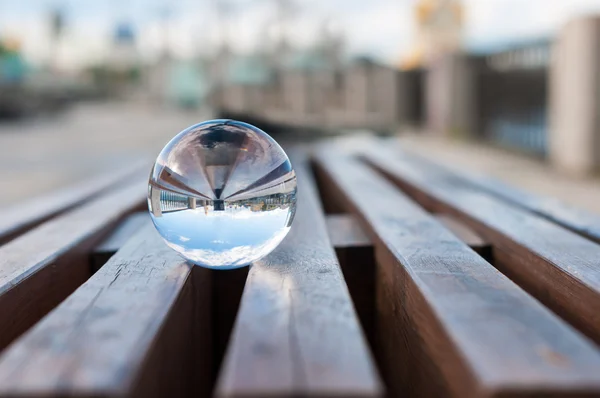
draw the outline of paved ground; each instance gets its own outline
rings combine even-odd
[[[3,188],[0,198],[0,206],[5,206],[33,195],[37,195],[89,177],[105,170],[116,169],[140,158],[148,158],[150,164],[167,141],[184,128],[206,118],[199,112],[185,113],[143,106],[124,104],[88,105],[80,105],[58,116],[38,118],[22,122],[0,123],[0,183]]]
[[[600,214],[600,179],[577,179],[557,173],[544,162],[526,156],[479,144],[445,140],[435,136],[424,134],[402,134],[399,138],[405,148],[431,158],[440,163],[444,163],[460,168],[486,173],[506,182],[529,191],[558,198],[566,202],[593,212]]]

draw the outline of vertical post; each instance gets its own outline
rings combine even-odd
[[[369,94],[369,76],[365,62],[357,62],[346,70],[347,77],[344,95],[345,95],[344,107],[345,109],[346,123],[352,127],[364,126],[368,124],[367,118]]]
[[[476,109],[475,90],[475,72],[467,55],[459,52],[442,56],[432,61],[427,72],[425,95],[427,126],[429,130],[445,135],[469,136],[474,134]]]
[[[191,209],[196,209],[197,205],[196,200],[196,198],[192,197],[188,197],[188,208]]]
[[[588,174],[599,169],[600,163],[600,120],[598,116],[600,108],[600,17],[587,17],[570,21],[560,33],[554,47],[550,72],[550,114],[549,153],[551,163],[563,172],[579,175]]]

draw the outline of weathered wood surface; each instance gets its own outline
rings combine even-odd
[[[150,224],[151,222],[149,215],[147,211],[140,211],[127,216],[102,242],[93,249],[90,260],[93,274],[99,269],[140,229],[146,224]]]
[[[374,331],[375,323],[375,257],[372,242],[354,216],[347,214],[329,214],[326,219],[328,234],[333,245],[352,299],[363,328],[371,346],[375,345],[375,335]]]
[[[63,214],[49,221],[0,247],[0,350],[47,313],[91,276],[89,264],[89,256],[94,246],[126,215],[144,204],[146,183],[135,177],[130,185],[113,191],[69,212]]]
[[[141,397],[192,396],[207,396],[211,374],[210,319],[210,276],[208,270],[190,265],[162,242],[154,228],[148,225],[133,238],[100,270],[31,330],[19,339],[0,356],[0,397],[42,395],[50,397],[69,396],[92,397],[134,396]]]
[[[413,153],[404,151],[398,152],[416,162],[420,162],[452,174],[477,188],[489,193],[512,204],[523,208],[550,220],[594,241],[600,242],[600,215],[595,214],[567,204],[555,198],[540,196],[514,187],[494,178],[469,171],[443,165]]]
[[[68,186],[47,194],[19,203],[0,211],[0,245],[48,219],[77,205],[97,195],[101,195],[127,181],[133,176],[142,172],[147,176],[149,169],[147,163],[135,163],[123,169],[107,173],[84,181],[72,186]]]
[[[325,221],[308,165],[300,153],[291,157],[298,177],[298,206],[293,228],[282,244],[271,254],[251,267],[243,294],[239,312],[217,386],[216,395],[221,397],[250,396],[258,397],[271,396],[380,396],[383,392],[331,244],[328,239]]]
[[[435,218],[443,225],[461,240],[477,253],[489,262],[492,262],[492,248],[490,244],[478,234],[455,217],[445,214],[436,214]]]
[[[450,394],[461,397],[518,396],[574,396],[578,394],[600,394],[600,353],[592,343],[544,307],[475,253],[428,214],[374,171],[358,160],[336,153],[335,148],[325,146],[317,157],[318,171],[324,183],[337,190],[337,200],[359,217],[374,243],[377,257],[377,348],[380,364],[394,395],[443,396]],[[425,180],[433,184],[437,181]]]
[[[347,213],[339,214],[327,215],[327,224],[329,236],[332,244],[336,250],[338,257],[347,251],[361,250],[372,246],[372,242],[359,223],[353,215]],[[455,217],[445,214],[435,214],[434,216],[443,226],[449,230],[478,254],[489,261],[491,257],[491,245],[477,233]]]
[[[600,344],[600,246],[552,222],[521,208],[507,203],[477,189],[462,179],[440,169],[414,162],[411,158],[400,156],[382,147],[377,147],[376,151],[369,149],[363,155],[369,162],[391,178],[402,189],[431,211],[453,214],[467,224],[492,244],[495,266],[584,333]]]

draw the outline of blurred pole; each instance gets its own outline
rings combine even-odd
[[[65,18],[64,3],[60,6],[55,6],[50,15],[50,19],[51,57],[50,62],[53,72],[59,71],[60,67],[59,63],[60,61],[60,48],[65,25]]]
[[[600,36],[600,17],[582,17],[569,22],[560,33],[553,49],[550,73],[550,158],[553,164],[561,170],[570,174],[583,175],[600,170],[600,119],[599,115],[600,103]]]
[[[437,57],[429,63],[425,85],[425,96],[427,127],[432,132],[443,135],[450,135],[464,137],[468,137],[474,134],[474,129],[477,112],[477,105],[475,79],[475,71],[468,55],[463,53],[449,53]]]

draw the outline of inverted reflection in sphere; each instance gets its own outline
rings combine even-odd
[[[287,156],[280,146],[268,135],[258,128],[245,123],[229,120],[212,120],[192,126],[175,136],[160,153],[153,168],[149,183],[148,201],[151,217],[158,231],[168,245],[193,263],[201,266],[225,269],[245,266],[268,254],[281,242],[288,232],[294,217],[296,205],[296,177]]]

